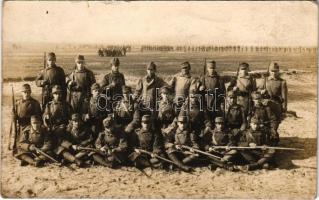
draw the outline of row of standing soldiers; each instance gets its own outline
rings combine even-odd
[[[111,72],[105,75],[99,85],[96,81],[93,72],[87,69],[83,54],[75,58],[76,69],[66,77],[63,69],[55,64],[56,58],[54,53],[49,53],[46,68],[40,72],[36,79],[36,85],[43,88],[42,99],[42,107],[36,100],[31,97],[31,86],[25,83],[21,90],[22,98],[16,101],[14,107],[13,118],[19,125],[17,146],[14,150],[16,158],[20,159],[22,164],[41,165],[46,161],[71,162],[81,167],[90,164],[98,164],[114,168],[121,165],[133,165],[139,168],[149,167],[177,167],[185,171],[190,171],[192,165],[205,162],[212,166],[230,169],[236,168],[250,170],[269,166],[275,152],[266,146],[276,146],[279,141],[278,127],[287,108],[287,88],[286,83],[279,75],[279,67],[277,63],[269,65],[269,76],[261,80],[257,80],[248,74],[249,66],[246,62],[240,64],[237,77],[230,82],[227,87],[222,77],[216,72],[216,61],[208,61],[205,66],[207,73],[199,78],[192,77],[190,72],[191,67],[189,62],[182,62],[181,67],[181,73],[174,76],[168,83],[156,75],[156,64],[152,62],[146,66],[147,75],[139,80],[134,91],[125,84],[125,76],[119,72],[120,60],[114,57],[111,61]],[[237,146],[252,147],[248,150],[238,150],[231,148]]]

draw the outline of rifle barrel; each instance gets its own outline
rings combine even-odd
[[[176,164],[175,165],[177,164],[175,163],[174,162],[163,157],[159,156],[155,154],[154,154],[156,158],[158,158],[172,164]],[[143,153],[147,154],[151,156],[152,154],[152,153],[145,150],[140,149],[136,149]]]
[[[185,145],[181,145],[183,146],[181,147],[189,150],[193,149],[193,151],[194,151],[201,154],[211,157],[215,158],[216,159],[220,159],[218,160],[222,159],[219,157],[204,151],[199,150]]]
[[[38,150],[38,152],[52,161],[56,163],[59,163],[59,161],[58,161],[43,151],[36,147],[35,148],[37,152]]]
[[[298,150],[301,151],[305,149],[295,148],[281,147],[277,147],[263,146],[249,147],[229,146],[231,147],[223,146],[214,146],[215,149],[227,149],[225,148],[234,149],[240,149],[238,150],[243,149],[267,149],[282,150],[289,150],[296,151]]]

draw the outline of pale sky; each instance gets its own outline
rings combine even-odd
[[[299,1],[283,2],[270,1],[246,2],[241,1],[233,2],[105,2],[52,2],[46,1],[42,2],[36,1],[30,2],[10,1],[3,4],[3,41],[18,42],[49,42],[58,43],[62,42],[75,43],[146,44],[192,44],[251,45],[316,46],[318,36],[317,5],[311,2]]]

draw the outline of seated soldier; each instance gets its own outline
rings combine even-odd
[[[220,161],[216,160],[212,160],[212,164],[216,163],[214,162],[219,162],[219,164],[228,164],[224,166],[226,167],[232,164],[233,158],[236,153],[236,151],[227,149],[227,146],[233,146],[237,143],[234,140],[234,138],[226,128],[225,129],[224,123],[224,119],[221,117],[216,117],[215,120],[215,129],[211,131],[206,132],[204,136],[201,141],[204,150],[212,154],[221,158]],[[214,146],[226,146],[226,148],[224,149],[214,149]],[[216,165],[219,166],[221,165]]]
[[[127,148],[128,146],[126,137],[124,133],[121,129],[118,129],[115,125],[113,117],[110,115],[105,119],[103,121],[104,131],[100,133],[95,143],[96,148],[100,150],[100,152],[98,153],[93,154],[93,157],[94,161],[101,165],[112,168],[116,167],[122,164],[126,161],[127,152]]]
[[[162,140],[161,136],[157,131],[152,128],[151,120],[151,116],[149,115],[145,115],[142,117],[141,124],[141,128],[135,130],[135,131],[131,137],[131,141],[132,149],[134,150],[129,156],[130,162],[131,160],[136,168],[142,169],[148,167],[153,167],[160,168],[163,166],[160,160],[154,157],[156,156],[151,156],[147,154],[142,153],[139,149],[147,151],[153,154],[157,154],[158,155],[163,156],[162,149]]]
[[[84,124],[79,113],[78,115],[77,113],[72,115],[70,122],[67,128],[65,138],[62,142],[61,145],[68,149],[71,152],[75,155],[75,157],[83,162],[89,160],[89,154],[86,150],[81,150],[80,147],[92,147],[93,137],[92,130]]]
[[[275,149],[268,149],[266,148],[268,145],[272,145],[268,137],[267,138],[267,134],[260,129],[260,123],[258,119],[256,118],[252,118],[250,124],[250,129],[244,131],[239,141],[238,146],[245,147],[252,147],[252,149],[243,150],[239,150],[239,152],[248,164],[243,167],[240,167],[240,169],[245,171],[258,169],[263,168],[268,169],[269,167],[269,162],[273,157],[275,153]],[[261,146],[262,144],[265,148],[263,149],[254,149],[254,147],[259,146]]]
[[[43,152],[49,155],[53,152],[51,152],[52,146],[51,139],[48,132],[47,131],[42,125],[42,118],[36,115],[32,115],[34,116],[31,116],[31,125],[25,128],[21,135],[20,140],[18,144],[18,151],[16,156],[14,156],[20,160],[21,160],[21,166],[27,165],[27,164],[38,167],[43,165],[45,163],[44,162],[48,161],[48,158],[46,157],[38,151],[38,149]]]
[[[165,144],[166,152],[169,158],[181,168],[182,170],[187,171],[191,171],[191,167],[187,165],[189,165],[197,159],[198,155],[191,152],[186,151],[182,151],[182,146],[180,145],[186,145],[193,148],[197,148],[198,149],[199,147],[196,140],[196,135],[193,131],[189,131],[187,127],[187,117],[185,116],[179,116],[177,119],[177,126],[178,126],[175,132],[171,132],[166,134],[164,140],[165,138]]]

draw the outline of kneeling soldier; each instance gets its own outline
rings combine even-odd
[[[95,162],[104,166],[108,167],[113,168],[125,162],[125,160],[127,149],[127,142],[126,137],[124,133],[121,129],[116,128],[115,125],[113,117],[110,115],[105,119],[103,121],[104,131],[100,133],[95,143],[96,148],[100,151],[100,152],[93,154],[93,158]]]
[[[162,141],[160,137],[161,136],[157,131],[152,128],[151,120],[151,116],[149,115],[144,115],[142,118],[141,123],[141,127],[140,129],[136,129],[132,136],[131,135],[132,143],[132,147],[134,151],[129,155],[129,159],[134,163],[135,167],[142,169],[148,167],[162,167],[160,160],[159,160],[153,156],[151,156],[147,154],[141,154],[144,152],[139,151],[139,149],[147,151],[153,153],[153,154],[162,155]]]
[[[182,170],[187,171],[191,171],[191,167],[187,165],[191,163],[197,159],[198,155],[197,155],[192,152],[186,152],[182,151],[182,145],[186,145],[195,148],[199,149],[199,147],[196,140],[196,136],[194,132],[190,132],[187,128],[187,117],[185,116],[179,116],[177,119],[177,126],[178,126],[175,132],[170,132],[174,134],[167,133],[165,137],[165,147],[169,158],[179,166]]]
[[[244,150],[240,150],[239,152],[245,159],[249,164],[245,166],[244,166],[243,170],[253,170],[263,168],[268,169],[269,167],[269,162],[273,157],[275,153],[275,149],[267,149],[267,145],[271,145],[270,142],[269,138],[266,133],[260,130],[259,127],[260,123],[258,119],[252,117],[250,125],[250,129],[244,131],[242,136],[239,141],[238,146],[246,147],[250,147],[253,149]],[[254,147],[262,145],[266,148],[264,149],[254,149]]]
[[[49,137],[49,135],[45,128],[42,125],[41,117],[34,115],[32,116],[31,117],[31,125],[26,128],[22,133],[19,144],[18,145],[18,153],[15,157],[21,160],[21,165],[29,164],[37,167],[43,164],[47,159],[44,155],[39,152],[41,151],[47,153],[45,154],[50,154],[50,151],[52,147],[51,141]]]

